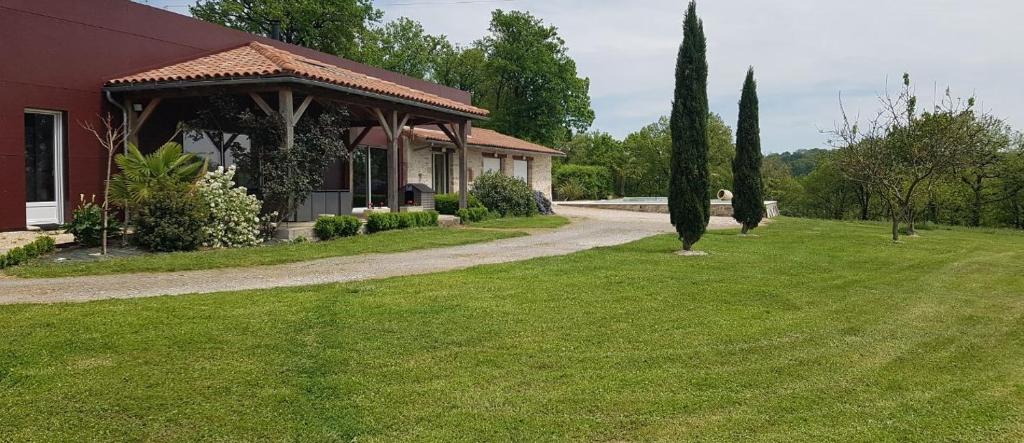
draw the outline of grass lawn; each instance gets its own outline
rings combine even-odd
[[[460,245],[526,235],[518,232],[502,232],[467,229],[422,228],[391,231],[338,239],[324,242],[280,243],[261,247],[211,250],[146,255],[135,257],[83,262],[55,262],[44,257],[27,264],[4,270],[7,274],[20,277],[33,278],[146,272],[166,272],[278,264],[368,253],[384,253]]]
[[[347,284],[216,294],[54,305],[0,306],[0,430],[10,440],[225,440],[493,441],[497,440],[672,441],[1022,441],[1024,430],[1024,234],[932,230],[898,245],[888,242],[885,225],[780,219],[745,239],[732,232],[711,232],[698,244],[710,257],[684,258],[674,255],[680,244],[670,235],[570,255],[431,275]]]
[[[487,220],[470,224],[470,227],[500,229],[523,229],[546,228],[557,228],[565,225],[570,222],[568,218],[556,215],[550,215],[546,216],[518,217],[509,217]]]

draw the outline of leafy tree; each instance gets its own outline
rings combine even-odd
[[[883,108],[864,132],[843,113],[843,123],[834,133],[840,140],[839,166],[846,177],[866,185],[880,196],[890,216],[893,241],[898,241],[900,223],[906,223],[908,234],[915,235],[915,221],[922,195],[927,195],[930,188],[945,174],[955,169],[963,157],[960,148],[974,136],[970,123],[973,116],[973,98],[966,101],[954,100],[947,90],[943,103],[930,112],[920,114],[917,110],[917,99],[912,90],[909,75],[904,74],[902,90],[894,97],[887,93],[880,98]]]
[[[365,32],[360,43],[360,50],[357,59],[365,63],[391,71],[422,79],[436,79],[435,72],[442,54],[454,49],[444,35],[436,36],[428,34],[420,23],[405,17],[401,17],[380,27],[373,27]]]
[[[799,179],[802,190],[802,199],[786,202],[787,206],[794,205],[800,205],[794,209],[800,211],[800,215],[836,219],[843,219],[860,198],[859,189],[854,182],[846,179],[832,158],[824,158],[805,176]]]
[[[478,88],[473,90],[478,104],[492,111],[490,120],[480,124],[503,133],[544,144],[553,145],[570,137],[572,133],[585,131],[592,124],[594,117],[589,95],[589,79],[577,77],[576,63],[568,56],[565,41],[559,36],[555,27],[546,25],[539,19],[526,12],[514,11],[506,12],[499,9],[493,12],[488,35],[475,43],[486,55],[483,80]]]
[[[693,245],[704,235],[710,216],[710,206],[707,126],[708,116],[706,43],[702,22],[696,15],[696,2],[690,1],[684,23],[684,36],[677,59],[675,90],[671,118],[672,150],[669,201],[671,220],[683,244],[683,251],[691,251]]]
[[[657,122],[645,126],[639,130],[628,135],[623,142],[623,149],[628,152],[628,156],[631,160],[626,188],[624,195],[637,196],[666,196],[671,173],[671,157],[672,143],[669,119],[662,116]]]
[[[736,153],[736,147],[734,143],[732,130],[725,122],[719,114],[709,113],[706,130],[708,145],[709,195],[716,195],[719,189],[730,189],[733,184],[733,174],[732,163]]]
[[[473,92],[482,90],[487,74],[486,70],[487,56],[483,49],[476,47],[461,47],[448,44],[441,47],[433,71],[432,80],[440,84],[461,90]],[[478,104],[479,96],[474,96],[474,102]]]
[[[603,167],[610,174],[613,186],[608,189],[623,196],[628,164],[627,153],[623,148],[622,143],[609,134],[596,131],[577,134],[567,142],[561,145],[560,149],[566,153],[566,157],[559,162],[571,164],[597,166]]]
[[[732,202],[734,217],[742,226],[742,233],[746,234],[749,229],[756,228],[764,216],[764,203],[761,169],[762,158],[760,140],[758,100],[753,68],[749,68],[745,79],[739,104],[739,114],[737,128],[736,155],[732,163],[734,198]]]
[[[624,191],[622,195],[637,196],[664,196],[668,193],[671,171],[672,140],[669,117],[662,117],[659,121],[646,126],[635,132],[628,135],[622,143],[626,158]],[[732,180],[731,162],[735,153],[732,131],[722,118],[716,114],[709,112],[706,130],[709,148],[709,167],[710,177],[708,189],[711,195],[719,189],[731,188]]]
[[[358,58],[358,43],[360,36],[367,32],[370,25],[379,22],[384,14],[375,8],[371,0],[199,0],[196,5],[190,7],[190,13],[197,18],[232,28],[264,36],[271,36],[273,20],[280,21],[282,41],[349,58]]]
[[[1013,195],[1013,185],[1008,190],[1004,187],[990,186],[991,182],[1013,175],[1013,158],[1024,155],[1021,149],[1020,138],[1005,122],[990,116],[984,116],[972,122],[974,137],[965,144],[964,161],[955,173],[958,179],[970,190],[970,204],[968,224],[972,226],[981,226],[983,209],[986,204],[997,202]]]
[[[246,134],[249,139],[249,148],[230,138],[225,149],[229,149],[245,180],[239,180],[251,185],[251,190],[264,202],[263,211],[277,222],[286,220],[309,195],[323,184],[323,172],[328,165],[348,154],[343,142],[350,121],[348,109],[335,105],[311,106],[296,126],[294,147],[282,150],[285,129],[283,119],[276,113],[269,115],[254,109],[247,98],[232,96],[214,96],[207,99],[201,107],[208,109],[184,125],[190,132],[227,133]]]

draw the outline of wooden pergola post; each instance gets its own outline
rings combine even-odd
[[[373,108],[374,113],[380,122],[388,142],[388,207],[391,212],[399,212],[401,200],[399,197],[399,139],[401,135],[402,129],[411,116],[408,114],[401,115],[396,109],[387,115],[378,108]]]
[[[458,163],[459,171],[459,203],[460,209],[464,209],[468,207],[468,166],[466,157],[467,153],[467,146],[470,127],[469,122],[464,120],[454,125],[458,127],[453,131],[443,124],[438,124],[438,126],[449,138],[456,147],[458,152],[459,159]]]

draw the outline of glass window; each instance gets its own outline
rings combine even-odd
[[[221,133],[222,140],[217,144],[209,137],[216,133],[208,132],[190,132],[185,134],[183,142],[183,150],[188,153],[191,153],[208,160],[211,170],[221,166],[227,167],[236,163],[231,152],[230,146],[237,143],[244,151],[250,148],[250,140],[248,136],[243,134],[239,134]]]
[[[501,159],[493,157],[483,157],[483,165],[482,172],[487,173],[492,172],[501,173]]]
[[[388,205],[388,182],[389,178],[388,171],[388,151],[384,149],[370,149],[370,157],[369,172],[371,187],[371,195],[370,196],[373,207],[384,207]]]
[[[449,181],[449,169],[448,154],[443,152],[435,152],[432,157],[433,159],[433,188],[438,194],[448,193]]]
[[[57,137],[57,115],[48,114],[26,113],[24,117],[25,122],[25,138],[26,202],[51,202],[56,201],[57,148],[55,144]]]
[[[528,164],[527,160],[513,160],[513,176],[522,180],[528,183]]]
[[[353,207],[362,208],[387,206],[388,178],[388,152],[384,149],[361,148],[354,151],[352,155],[353,169]]]

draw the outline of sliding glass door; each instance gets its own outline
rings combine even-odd
[[[62,112],[29,110],[24,114],[25,157],[26,211],[27,225],[39,225],[58,224],[63,222],[63,141]]]
[[[359,148],[352,154],[353,170],[353,208],[378,208],[387,206],[388,180],[388,153],[386,149],[364,148]]]

